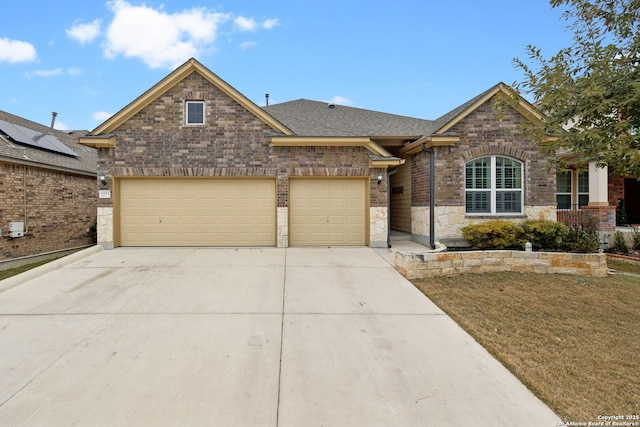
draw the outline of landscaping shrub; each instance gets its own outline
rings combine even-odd
[[[524,231],[520,226],[512,222],[504,220],[493,220],[475,224],[469,225],[462,228],[463,237],[469,241],[473,247],[488,249],[523,248],[524,243],[523,237]]]
[[[599,234],[597,230],[598,224],[598,220],[592,215],[582,215],[579,222],[569,227],[569,231],[564,240],[564,248],[567,252],[584,253],[594,253],[599,252],[600,248]]]
[[[549,220],[539,219],[537,220],[527,220],[521,224],[524,233],[523,238],[531,243],[534,250],[543,250],[552,251],[561,249],[565,238],[569,233],[569,227],[564,224]]]
[[[640,227],[633,227],[632,229],[632,233],[631,235],[632,239],[631,249],[636,250],[640,250]]]
[[[615,253],[620,254],[628,254],[629,250],[624,234],[620,231],[616,231],[614,234],[613,242],[611,250]]]

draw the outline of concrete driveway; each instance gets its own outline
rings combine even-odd
[[[94,253],[56,270],[37,275],[23,283],[0,292],[0,426],[142,426],[470,426],[553,426],[560,420],[478,344],[370,248],[215,249],[211,248],[124,248]]]

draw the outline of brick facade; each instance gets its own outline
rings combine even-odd
[[[386,169],[370,168],[368,150],[363,147],[309,146],[293,147],[271,145],[271,138],[275,135],[273,129],[264,123],[252,113],[197,72],[193,72],[132,116],[114,131],[117,138],[116,148],[98,148],[98,172],[106,174],[108,183],[102,189],[113,188],[113,177],[142,177],[146,176],[199,177],[277,177],[277,208],[288,208],[289,177],[309,176],[322,177],[370,177],[369,195],[370,208],[387,205]],[[185,125],[185,104],[187,100],[205,101],[205,125]],[[112,207],[113,199],[99,199],[98,206],[102,208]],[[377,177],[380,173],[385,178],[381,184],[377,185]]]
[[[47,169],[8,163],[0,163],[0,227],[2,234],[0,238],[0,260],[5,260],[94,244],[96,239],[91,230],[96,220],[96,177],[73,174]],[[9,222],[24,222],[27,232],[24,237],[10,239],[8,229]]]
[[[555,219],[555,173],[548,169],[547,157],[538,147],[524,136],[522,130],[522,121],[526,120],[516,109],[498,113],[494,109],[491,102],[486,101],[446,132],[459,137],[459,141],[450,146],[439,146],[433,147],[435,162],[434,239],[448,246],[465,246],[469,244],[462,237],[461,228],[469,224],[488,220],[496,217],[492,216],[466,215],[465,200],[465,164],[474,159],[487,156],[503,156],[513,158],[523,163],[524,201],[524,211],[522,215],[503,217],[514,219],[523,217]],[[412,159],[412,231],[413,239],[422,242],[428,241],[430,226],[430,180],[429,176],[430,154],[426,152],[417,152]]]
[[[98,170],[106,173],[109,177],[144,176],[253,176],[276,176],[278,180],[278,207],[288,206],[288,176],[370,176],[372,184],[370,188],[371,206],[386,206],[386,186],[378,186],[375,181],[380,169],[369,169],[367,150],[361,147],[273,147],[270,142],[274,132],[250,112],[200,75],[194,72],[136,114],[117,129],[117,147],[99,149]],[[185,126],[184,105],[186,100],[205,100],[205,125]],[[100,201],[100,206],[111,206],[111,200],[105,199]]]
[[[547,155],[541,151],[539,147],[524,136],[522,130],[522,121],[526,119],[515,110],[508,110],[499,116],[490,102],[486,102],[453,127],[449,132],[459,136],[461,141],[450,147],[436,147],[436,205],[463,206],[465,198],[464,170],[466,162],[480,157],[496,155],[514,158],[524,163],[524,206],[538,206],[555,205],[555,172],[548,171]]]

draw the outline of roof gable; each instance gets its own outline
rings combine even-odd
[[[491,88],[468,101],[437,119],[433,123],[432,135],[441,135],[447,132],[453,127],[483,104],[492,98],[496,95],[500,94],[513,101],[512,104],[515,109],[526,118],[533,121],[538,121],[542,119],[542,115],[538,112],[536,108],[505,84],[501,82]]]
[[[89,134],[93,136],[104,135],[111,133],[124,123],[167,91],[193,73],[196,72],[228,96],[240,104],[257,118],[275,131],[290,136],[293,132],[250,100],[195,59],[191,58],[125,107],[96,128]]]

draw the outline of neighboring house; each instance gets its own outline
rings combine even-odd
[[[72,135],[30,121],[0,110],[0,268],[9,262],[84,247],[95,243],[96,199],[96,150],[75,143]]]
[[[491,102],[497,93],[512,93],[501,83],[437,120],[425,120],[312,101],[300,100],[260,108],[193,58],[190,59],[78,142],[98,149],[98,174],[105,177],[98,205],[98,242],[106,247],[125,246],[301,246],[365,245],[385,248],[389,241],[389,227],[411,233],[416,241],[428,243],[435,239],[450,245],[462,245],[461,228],[466,224],[491,219],[556,218],[556,174],[547,170],[547,160],[538,147],[524,137],[519,124],[524,120],[539,120],[539,113],[522,98],[515,108],[497,113]]]

